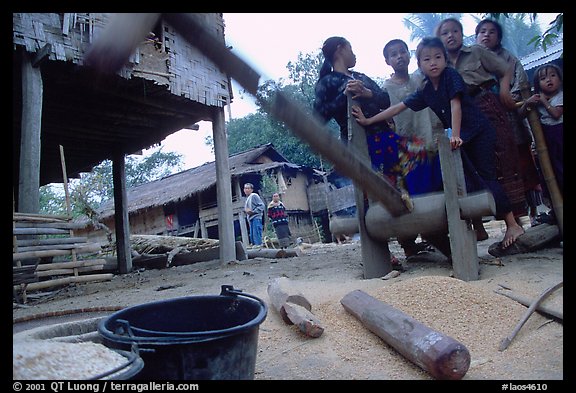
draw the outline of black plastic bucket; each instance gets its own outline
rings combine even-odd
[[[98,331],[108,346],[127,351],[136,344],[145,367],[132,379],[147,380],[245,380],[254,378],[259,326],[267,316],[267,306],[261,299],[224,285],[220,295],[208,296],[193,296],[153,302],[123,309],[101,320],[98,325]]]

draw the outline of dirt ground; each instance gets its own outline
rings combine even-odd
[[[563,321],[538,313],[532,315],[505,351],[497,350],[501,340],[511,333],[528,308],[495,292],[503,286],[533,299],[546,289],[563,280],[563,247],[559,244],[531,253],[495,258],[488,254],[488,247],[503,237],[504,224],[500,221],[485,223],[491,238],[478,243],[480,262],[480,280],[467,282],[451,278],[451,265],[440,253],[433,251],[425,252],[407,260],[396,241],[390,243],[390,251],[399,258],[407,270],[395,278],[385,280],[381,278],[363,279],[360,242],[304,245],[300,256],[280,259],[254,258],[221,266],[217,260],[163,269],[138,270],[129,274],[115,276],[111,281],[70,285],[33,299],[26,306],[13,306],[13,321],[30,320],[14,324],[14,332],[62,321],[46,317],[49,313],[84,309],[82,319],[111,313],[87,312],[113,306],[125,307],[148,302],[185,296],[219,294],[222,285],[229,285],[260,298],[270,304],[266,286],[275,278],[285,276],[312,303],[312,311],[322,323],[325,330],[319,338],[310,338],[300,332],[296,326],[284,323],[276,311],[269,306],[267,317],[260,326],[255,380],[432,380],[431,375],[405,358],[380,338],[369,331],[341,306],[340,300],[351,291],[359,289],[397,308],[430,327],[454,338],[465,345],[471,354],[471,364],[463,380],[563,380]],[[543,304],[563,310],[563,288],[553,293]]]

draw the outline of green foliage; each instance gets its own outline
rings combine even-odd
[[[56,185],[48,184],[49,185],[42,186],[39,191],[40,197],[40,212],[44,214],[55,215],[66,215],[67,211],[64,192],[62,188],[60,191]]]
[[[238,153],[270,142],[288,160],[296,164],[318,168],[322,166],[321,158],[304,142],[294,135],[291,130],[282,123],[266,113],[259,103],[270,103],[279,91],[300,104],[308,114],[312,115],[312,106],[314,99],[314,90],[322,60],[321,51],[311,54],[305,54],[299,53],[297,61],[288,63],[287,67],[292,84],[284,85],[282,80],[278,81],[268,80],[258,88],[258,103],[259,107],[258,112],[239,119],[232,119],[227,123],[228,145],[230,154]],[[338,135],[337,126],[331,123],[329,127],[333,135]]]
[[[550,23],[548,28],[541,34],[539,28],[537,34],[524,35],[518,34],[514,39],[524,43],[527,37],[533,37],[525,44],[529,46],[533,45],[532,50],[540,48],[541,47],[545,52],[548,45],[555,43],[559,39],[563,32],[563,13],[559,13],[554,20]],[[506,13],[488,13],[487,16],[500,21],[501,23],[503,18],[509,19],[514,18],[514,14]],[[530,17],[531,22],[535,22],[537,19],[538,13],[532,13]]]
[[[87,215],[92,216],[96,208],[102,203],[113,197],[112,161],[105,160],[90,172],[81,174],[80,179],[73,179],[69,180],[70,200],[73,216]],[[132,155],[125,157],[126,177],[126,187],[129,188],[161,178],[181,169],[182,165],[182,156],[173,152],[165,153],[159,150],[144,158]],[[65,194],[62,185],[47,185],[40,188],[40,212],[50,214],[66,214]]]

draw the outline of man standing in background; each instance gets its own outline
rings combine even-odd
[[[248,217],[250,232],[249,230],[250,243],[255,246],[262,246],[262,241],[263,225],[262,220],[265,207],[264,203],[258,194],[254,192],[254,187],[252,183],[245,183],[244,188],[244,192],[247,198],[245,204],[245,211]]]

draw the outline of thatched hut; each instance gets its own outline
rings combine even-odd
[[[301,237],[310,242],[321,240],[316,221],[326,220],[326,195],[318,193],[324,189],[322,173],[315,169],[290,163],[271,144],[267,144],[229,157],[235,239],[248,244],[248,236],[243,209],[245,197],[242,192],[243,184],[249,181],[255,185],[255,189],[267,204],[270,200],[273,192],[280,192],[290,218],[290,226],[294,237]],[[210,162],[201,166],[180,172],[127,190],[127,202],[131,234],[137,234],[182,236],[218,239],[218,218],[215,162]],[[100,222],[110,227],[114,218],[114,202],[110,201],[101,206],[97,211]],[[106,233],[89,225],[86,236],[101,239]]]

